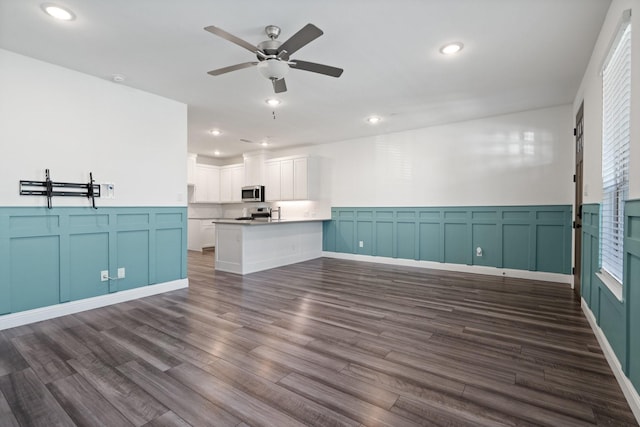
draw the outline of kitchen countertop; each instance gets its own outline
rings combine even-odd
[[[312,222],[325,221],[331,218],[294,218],[288,219],[286,218],[278,220],[279,219],[265,219],[243,220],[236,220],[232,218],[213,218],[212,221],[217,224],[224,224],[247,225],[259,225],[282,224],[293,223],[308,222]]]

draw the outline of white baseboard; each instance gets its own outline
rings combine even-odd
[[[6,329],[53,318],[101,307],[144,297],[188,287],[189,283],[187,278],[161,283],[113,293],[101,296],[63,303],[51,306],[43,307],[16,313],[0,315],[0,330]]]
[[[573,285],[573,276],[565,274],[543,272],[500,268],[460,264],[445,263],[385,257],[354,254],[322,251],[322,256],[325,257],[385,264],[434,269],[440,270],[470,273],[527,279],[542,281],[563,283]]]
[[[598,341],[609,364],[637,421],[640,425],[640,396],[628,377],[624,373],[620,363],[614,351],[610,345],[604,333],[597,323],[594,315],[583,298],[581,304],[582,309]]]

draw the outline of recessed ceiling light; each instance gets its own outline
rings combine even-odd
[[[117,83],[125,82],[126,78],[124,75],[120,74],[113,74],[112,76],[112,80]]]
[[[447,55],[451,55],[457,53],[462,50],[464,46],[463,43],[459,42],[455,42],[453,43],[449,43],[445,45],[440,48],[440,53]]]
[[[268,105],[274,107],[280,105],[281,101],[279,99],[273,98],[269,98],[265,100],[265,101]]]
[[[366,121],[367,123],[372,124],[376,124],[380,122],[381,120],[381,118],[377,116],[371,116],[366,119]]]
[[[70,21],[75,19],[74,13],[68,9],[51,3],[45,3],[40,6],[44,12],[53,17],[60,20]]]
[[[222,132],[218,129],[212,129],[211,131],[210,129],[210,134],[214,136],[218,136],[222,134]]]
[[[261,144],[261,146],[265,147],[269,145],[267,141],[263,141]]]
[[[216,150],[215,149],[214,154],[215,156],[219,156],[221,154],[220,151]]]

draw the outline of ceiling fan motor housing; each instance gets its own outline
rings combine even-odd
[[[270,39],[259,43],[257,46],[266,56],[273,55],[273,56],[277,55],[279,47],[281,46],[282,42],[278,41],[274,39]],[[259,60],[265,60],[259,54],[257,56]]]
[[[269,25],[265,27],[265,32],[270,39],[275,39],[280,35],[281,31],[280,27],[273,25]]]

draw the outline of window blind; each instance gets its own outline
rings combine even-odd
[[[602,268],[614,278],[621,283],[623,278],[624,204],[628,197],[629,179],[630,119],[631,80],[631,23],[626,21],[621,31],[622,35],[614,46],[602,73],[603,87],[603,122],[602,155],[602,176],[603,188],[600,260]]]

